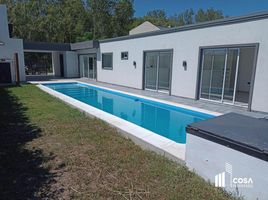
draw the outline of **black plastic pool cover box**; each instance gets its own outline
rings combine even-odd
[[[259,119],[238,114],[234,113],[229,113],[215,118],[191,124],[186,127],[187,133],[200,137],[242,152],[249,155],[256,157],[263,160],[268,161],[268,119]]]

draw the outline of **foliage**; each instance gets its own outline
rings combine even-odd
[[[153,11],[149,11],[144,17],[145,22],[146,21],[149,21],[154,24],[158,26],[168,26],[169,24],[169,22],[166,14],[164,10],[151,10]]]
[[[93,35],[92,32],[86,32],[82,35],[84,36],[79,36],[76,38],[76,42],[80,42],[84,41],[91,40],[93,39]]]
[[[130,28],[130,24],[132,23],[133,19],[134,12],[133,5],[133,0],[126,0],[124,1],[120,0],[116,5],[115,3],[114,14],[114,15],[112,19],[112,24],[114,31],[113,37],[114,35],[114,37],[118,36],[127,35]]]
[[[82,36],[86,30],[84,25],[89,22],[83,1],[71,0],[40,0],[38,1],[34,0],[16,1],[0,0],[0,3],[6,3],[8,7],[9,20],[13,25],[14,29],[13,31],[13,35],[30,41],[39,41],[62,42],[74,42],[77,36]]]
[[[202,22],[214,20],[224,18],[224,16],[222,12],[223,11],[217,10],[212,9],[214,8],[210,8],[205,11],[203,9],[199,9],[196,14],[195,17],[195,21],[198,22]]]
[[[144,17],[136,19],[134,23],[136,24],[140,24],[145,21],[149,21],[158,26],[174,27],[191,24],[208,21],[224,18],[222,11],[213,9],[214,8],[210,8],[206,10],[200,9],[195,13],[193,9],[187,9],[183,12],[181,13],[177,13],[168,17],[164,10],[157,10],[149,11]]]
[[[0,4],[7,4],[9,21],[13,24],[13,35],[28,41],[35,41],[64,42],[68,43],[73,42],[122,36],[128,34],[129,30],[137,26],[145,21],[149,21],[158,26],[173,27],[219,19],[224,17],[222,11],[211,8],[206,10],[200,9],[195,13],[192,9],[188,9],[181,13],[177,13],[168,17],[165,10],[154,10],[150,11],[143,17],[134,18],[134,11],[133,0],[47,0],[25,0],[21,1],[13,0],[0,0]]]

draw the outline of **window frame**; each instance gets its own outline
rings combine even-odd
[[[129,56],[128,55],[128,51],[123,51],[122,53],[121,51],[121,60],[128,60]],[[126,58],[122,56],[123,54],[127,54],[127,57]]]
[[[102,55],[102,69],[107,70],[113,70],[113,53],[111,52],[105,52],[107,53],[102,53],[101,57]],[[104,62],[103,57],[104,56],[107,55],[111,55],[111,67],[104,67],[104,64],[103,66]]]

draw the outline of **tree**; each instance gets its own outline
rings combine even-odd
[[[169,17],[168,19],[172,27],[180,26],[190,24],[208,21],[224,18],[223,12],[219,10],[215,10],[212,8],[206,10],[200,9],[195,13],[192,9],[188,9],[183,12]]]
[[[222,12],[223,11],[217,10],[212,9],[214,8],[210,8],[205,11],[202,9],[200,9],[198,10],[196,15],[195,16],[195,20],[198,24],[198,22],[202,22],[214,20],[224,18],[224,16]]]
[[[13,35],[22,38],[26,40],[37,40],[41,41],[44,40],[44,35],[40,26],[41,17],[45,12],[46,7],[45,9],[46,4],[45,0],[36,1],[32,0],[29,0],[24,2],[20,1],[10,1],[8,5],[9,11],[9,19],[10,21],[13,25]]]
[[[13,24],[13,36],[31,41],[58,42],[68,42],[66,43],[95,39],[99,39],[127,35],[129,30],[139,25],[145,21],[149,21],[158,26],[170,26],[174,27],[179,26],[218,19],[225,17],[221,11],[210,8],[206,10],[199,9],[195,14],[192,9],[188,9],[181,13],[178,13],[168,17],[164,10],[153,10],[148,12],[144,17],[134,18],[133,0],[47,0],[0,0],[0,4],[7,4],[9,21]]]
[[[85,22],[86,17],[86,13],[85,8],[82,1],[74,0],[62,0],[58,5],[62,14],[62,18],[57,20],[62,23],[61,24],[65,35],[64,36],[64,41],[62,42],[75,42],[76,38],[79,37],[83,36],[85,31],[85,26],[86,20]]]
[[[191,9],[187,9],[183,14],[184,25],[185,24],[193,24],[194,22],[194,11]]]
[[[0,0],[0,3],[7,3],[8,10],[9,16],[9,20],[13,25],[13,35],[17,37],[22,38],[25,40],[36,41],[63,42],[74,42],[76,38],[84,35],[84,32],[88,31],[86,24],[91,24],[91,20],[88,20],[88,16],[84,1],[80,0],[32,0],[16,1]]]
[[[169,26],[169,22],[167,18],[166,12],[163,10],[151,10],[153,11],[149,11],[144,17],[144,21],[149,21],[154,24],[158,26]]]
[[[134,11],[133,6],[133,0],[89,0],[88,3],[89,7],[89,11],[91,14],[93,21],[93,29],[92,31],[94,39],[98,39],[126,35],[130,28],[133,18]]]
[[[90,12],[91,12],[94,26],[93,27],[93,38],[95,39],[111,37],[112,35],[112,26],[111,21],[114,5],[115,2],[112,0],[89,0],[89,4]]]
[[[92,32],[86,32],[82,35],[84,36],[79,36],[76,38],[76,42],[80,42],[84,41],[93,40],[93,36]]]
[[[130,26],[131,22],[132,24],[134,11],[133,6],[133,0],[120,0],[115,4],[113,20],[112,22],[113,28],[113,35],[114,37],[118,36],[127,35],[130,28]]]

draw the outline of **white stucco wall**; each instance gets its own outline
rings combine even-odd
[[[206,180],[208,180],[213,184],[215,180],[215,175],[224,172],[226,173],[225,179],[226,185],[224,189],[235,194],[239,191],[239,196],[244,196],[246,199],[251,200],[255,199],[264,200],[268,199],[268,192],[267,188],[268,182],[268,174],[267,176],[268,167],[267,162],[263,160],[257,158],[233,149],[197,136],[187,133],[186,156],[186,163],[187,167],[202,177]],[[254,181],[252,187],[240,187],[236,188],[234,183],[230,186],[230,179],[229,175],[225,170],[225,164],[228,163],[232,165],[232,178],[250,178]]]
[[[62,52],[52,52],[52,64],[54,75],[55,77],[59,77],[61,76],[60,65],[60,53]]]
[[[78,57],[77,52],[71,51],[66,51],[64,54],[64,62],[65,74],[64,72],[65,77],[70,78],[75,78],[79,77],[78,68]]]
[[[69,78],[75,78],[79,77],[78,70],[78,59],[77,52],[71,51],[62,52],[58,51],[54,51],[56,52],[52,52],[52,63],[54,71],[54,75],[57,77],[61,77],[60,60],[60,54],[64,55],[63,56],[64,72],[64,77]]]
[[[226,45],[241,44],[256,43],[260,44],[259,49],[253,95],[252,104],[252,109],[260,111],[268,112],[268,90],[266,89],[268,85],[268,59],[267,55],[268,49],[268,18],[261,20],[228,25],[217,26],[206,28],[179,32],[160,35],[112,42],[100,43],[100,53],[113,52],[113,70],[103,70],[101,67],[101,59],[98,59],[97,64],[98,80],[101,81],[141,89],[143,76],[143,51],[150,50],[169,49],[173,49],[172,83],[171,88],[171,94],[173,95],[191,98],[195,98],[196,93],[198,69],[199,47],[203,46]],[[121,60],[121,51],[129,51],[129,60]],[[187,70],[185,71],[181,64],[185,59],[187,62]],[[133,65],[134,60],[137,64],[137,69]]]
[[[20,78],[21,81],[25,81],[24,57],[23,48],[23,43],[21,39],[15,39],[9,38],[7,15],[6,6],[4,5],[0,5],[0,41],[4,42],[4,45],[0,45],[0,59],[6,60],[3,62],[10,62],[11,64],[11,72],[12,82],[16,82],[14,55],[16,53],[18,53],[19,64]]]

